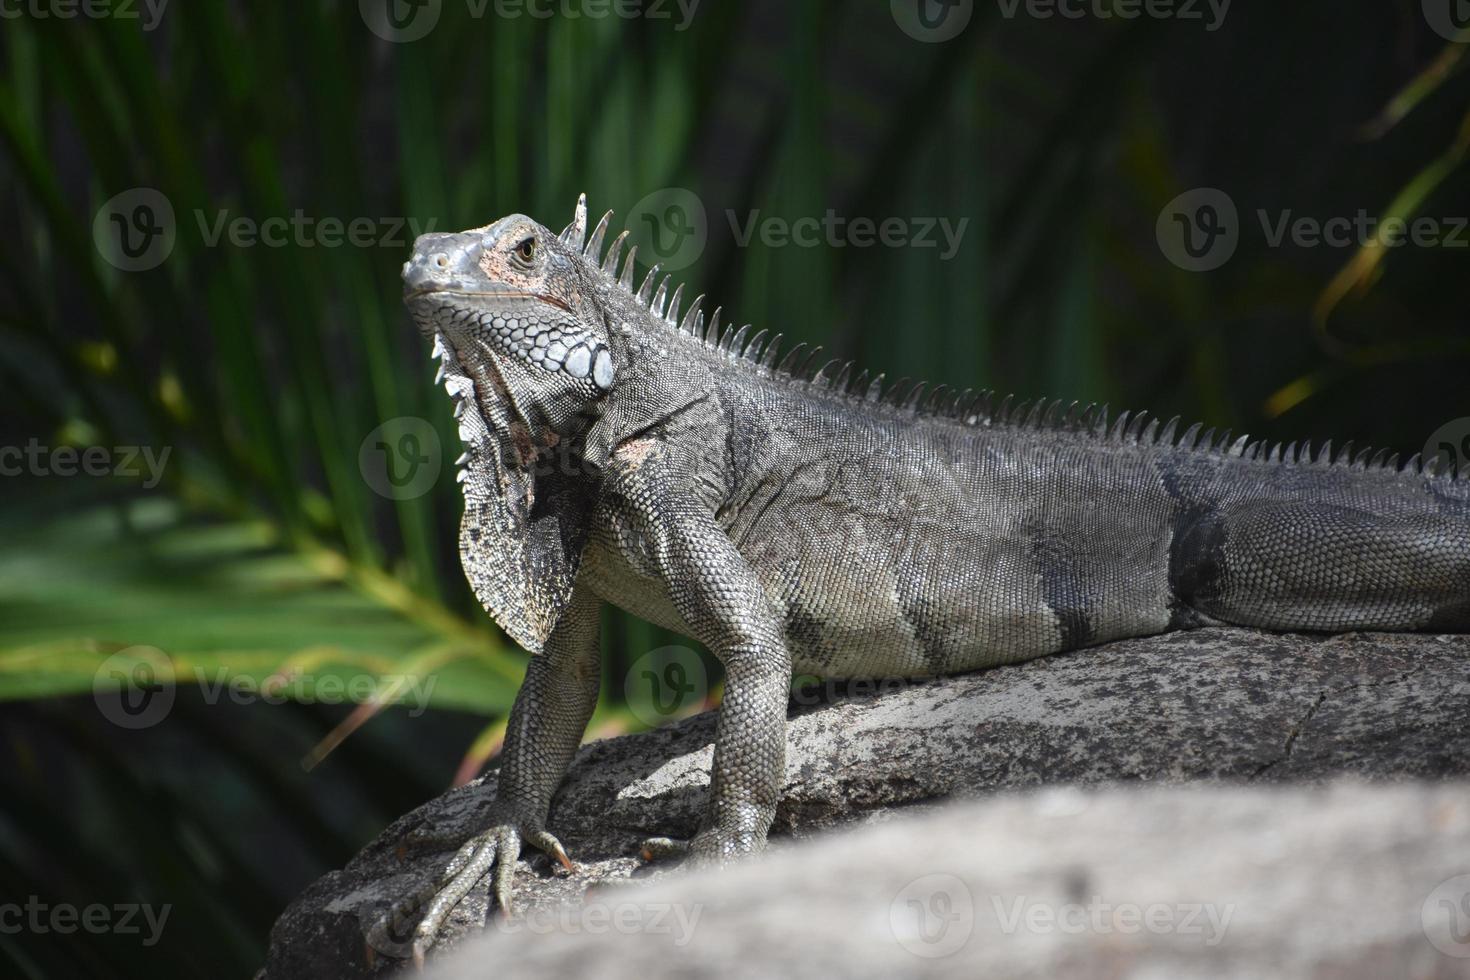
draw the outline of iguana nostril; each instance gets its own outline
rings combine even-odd
[[[449,260],[447,255],[441,252],[434,255],[433,260],[434,264],[440,269],[446,269],[449,265]]]

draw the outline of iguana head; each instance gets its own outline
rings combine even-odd
[[[529,650],[539,651],[570,597],[586,534],[591,497],[577,447],[615,382],[615,367],[595,287],[581,258],[581,244],[586,235],[586,209],[582,200],[573,226],[559,236],[523,215],[512,215],[487,226],[459,233],[420,235],[403,270],[406,305],[444,363],[441,376],[453,399],[466,451],[460,476],[467,502],[459,544],[465,571],[480,601],[511,637]]]
[[[567,246],[560,237],[524,215],[511,215],[488,226],[454,234],[427,234],[416,239],[413,257],[404,267],[405,300],[423,332],[438,337],[458,364],[483,375],[487,383],[501,382],[513,413],[534,431],[566,432],[612,387],[614,372],[602,315],[594,306],[595,290],[585,279],[580,250]]]

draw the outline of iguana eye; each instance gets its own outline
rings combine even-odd
[[[517,245],[514,250],[514,254],[522,263],[528,265],[534,260],[536,251],[536,243],[534,238],[526,238]]]

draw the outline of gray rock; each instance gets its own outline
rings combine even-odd
[[[431,980],[596,976],[602,980],[646,980],[651,977],[894,977],[1119,978],[1464,978],[1470,969],[1470,785],[1465,784],[1254,788],[1048,789],[981,802],[967,801],[796,846],[788,842],[747,866],[598,895],[582,905],[495,925],[431,969]]]
[[[1332,637],[1282,636],[1242,630],[1204,630],[1114,644],[1007,668],[862,692],[856,684],[791,709],[786,793],[773,832],[773,842],[798,840],[840,825],[883,819],[962,797],[1057,783],[1318,781],[1336,774],[1402,779],[1470,775],[1470,638],[1363,634]],[[556,874],[538,853],[517,871],[518,921],[529,923],[580,902],[586,889],[663,877],[638,866],[636,846],[647,835],[689,836],[698,824],[707,786],[714,716],[705,714],[659,730],[592,743],[580,750],[548,823],[578,863],[575,875]],[[315,882],[284,913],[273,930],[266,974],[275,980],[327,976],[367,976],[397,967],[403,949],[381,950],[370,968],[361,936],[392,899],[429,881],[449,853],[395,854],[404,833],[425,826],[453,841],[479,830],[483,804],[493,796],[494,773],[479,784],[454,790],[397,821],[345,868]],[[1188,821],[1169,823],[1176,805],[1139,793],[1118,793],[1120,825],[1066,841],[1020,835],[1028,802],[1010,801],[1015,817],[983,833],[968,833],[951,821],[978,819],[982,811],[939,815],[923,830],[895,831],[894,841],[922,834],[957,867],[1007,852],[1011,834],[1018,854],[1052,846],[1081,860],[1126,825],[1158,827],[1156,848],[1116,854],[1148,863],[1191,850]],[[1250,846],[1241,834],[1271,831],[1272,794],[1244,793],[1257,816],[1204,847],[1249,878]],[[479,931],[487,916],[485,883],[466,896],[448,923],[440,957]],[[788,923],[829,902],[834,915],[844,910],[845,875],[800,892],[803,904],[779,904]],[[871,888],[889,888],[900,871],[945,873],[944,862],[918,854],[872,870]],[[492,934],[496,972],[508,971],[535,944]],[[768,937],[752,919],[740,923],[739,950],[755,952]],[[767,902],[787,879],[767,861],[718,878],[763,874],[773,884]],[[1279,806],[1310,806],[1311,797],[1294,790]],[[1303,903],[1313,902],[1311,880],[1295,881]],[[807,867],[800,847],[780,867]],[[1380,826],[1378,832],[1409,834],[1415,827]],[[847,861],[861,867],[864,857],[848,851]],[[1142,864],[1133,870],[1143,880],[1153,871]]]

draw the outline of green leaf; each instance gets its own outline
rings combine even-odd
[[[365,578],[335,552],[284,548],[270,523],[208,521],[188,516],[179,504],[163,498],[144,498],[120,504],[91,506],[50,520],[37,520],[23,508],[6,513],[0,530],[0,700],[48,697],[115,688],[114,672],[148,671],[160,684],[197,685],[207,698],[269,697],[304,701],[400,702],[414,708],[429,706],[495,714],[507,711],[523,670],[489,632],[464,624],[385,578]]]

